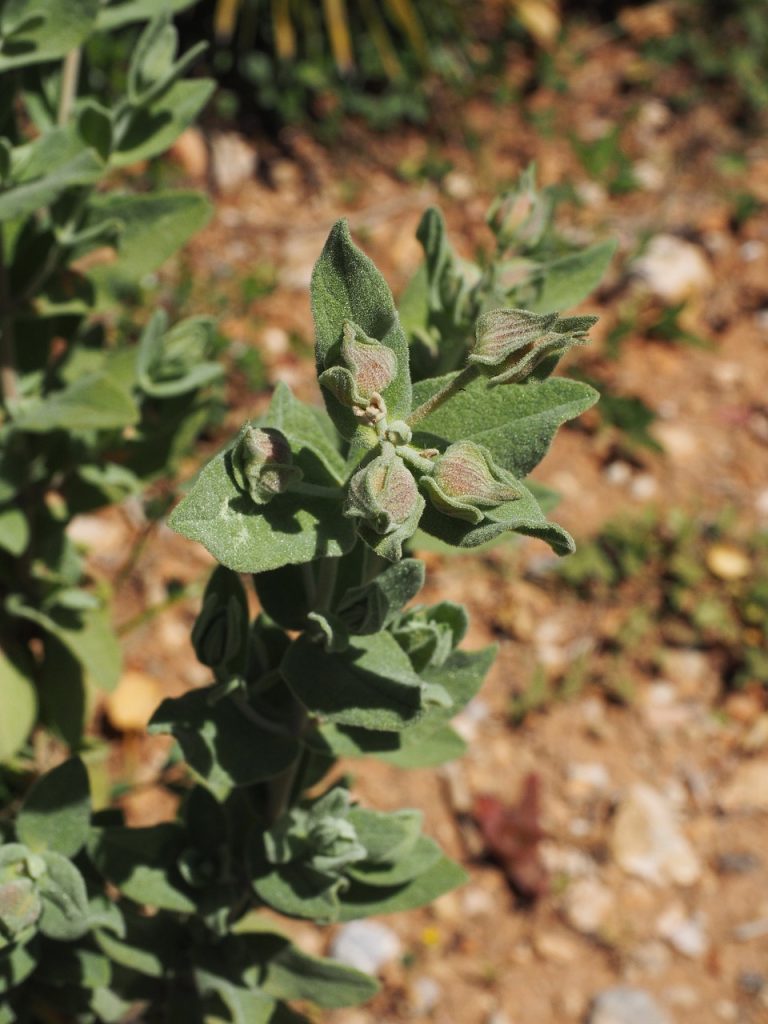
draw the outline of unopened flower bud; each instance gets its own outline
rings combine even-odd
[[[422,478],[422,484],[434,506],[442,513],[477,524],[484,518],[483,509],[489,509],[520,497],[520,493],[513,476],[496,466],[488,450],[470,440],[453,443],[436,461],[433,473]]]
[[[382,556],[396,562],[402,555],[402,542],[415,532],[425,504],[412,473],[395,453],[394,446],[385,442],[383,454],[370,461],[351,477],[343,512],[347,517],[360,519],[359,529],[363,537]],[[389,543],[382,543],[380,538],[389,538]]]
[[[544,360],[553,360],[553,366],[561,356],[573,346],[586,344],[586,331],[596,322],[596,318],[589,316],[559,319],[557,314],[539,314],[520,309],[498,309],[489,311],[478,318],[476,326],[476,343],[468,358],[468,363],[499,370],[489,379],[492,384],[513,383],[525,380]]]
[[[340,351],[340,363],[323,371],[318,378],[320,384],[332,393],[342,404],[355,410],[366,410],[375,396],[381,397],[381,392],[393,382],[397,374],[397,357],[394,351],[380,342],[367,336],[358,325],[345,320]]]
[[[551,195],[546,191],[537,190],[535,182],[535,168],[532,164],[523,174],[515,187],[504,192],[495,199],[488,212],[487,221],[502,247],[507,248],[515,243],[519,249],[529,250],[537,245],[543,236],[550,222],[553,206]]]
[[[293,458],[287,438],[279,430],[267,427],[259,428],[247,425],[232,453],[232,464],[237,483],[247,492],[256,504],[266,504],[279,494],[287,490],[293,482],[300,480],[302,475],[300,468],[292,465]]]

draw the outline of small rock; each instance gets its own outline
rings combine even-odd
[[[751,568],[750,558],[744,550],[733,544],[725,542],[714,544],[706,551],[705,562],[710,572],[718,578],[725,581],[734,581],[742,579],[749,575]]]
[[[666,179],[664,171],[650,160],[640,160],[634,163],[632,171],[634,177],[639,186],[644,190],[653,192],[659,190],[664,187]]]
[[[567,771],[568,779],[567,785],[569,796],[579,799],[592,797],[606,793],[611,787],[610,776],[604,764],[600,762],[575,762],[568,765]]]
[[[719,1000],[715,1005],[715,1012],[720,1019],[727,1022],[737,1021],[739,1017],[738,1005],[729,1000]]]
[[[693,1009],[700,1004],[700,996],[698,992],[694,987],[686,985],[677,985],[666,988],[663,993],[665,1000],[669,1005],[685,1009]]]
[[[739,251],[742,258],[745,262],[753,262],[760,259],[764,256],[766,248],[765,243],[756,239],[746,241],[742,244]]]
[[[712,273],[710,265],[702,249],[698,246],[676,236],[663,234],[653,237],[645,252],[634,264],[634,270],[646,283],[651,291],[664,301],[673,305],[707,289],[712,284]]]
[[[692,959],[699,959],[705,955],[709,947],[709,943],[704,930],[702,918],[699,914],[688,916],[683,906],[675,903],[666,910],[657,921],[657,932],[664,939],[678,952]]]
[[[733,929],[733,937],[740,942],[748,942],[768,936],[768,918],[760,918],[755,920],[742,923]]]
[[[557,932],[541,932],[534,939],[534,947],[537,954],[543,959],[550,962],[564,964],[573,962],[578,957],[579,951],[578,945],[568,936]]]
[[[768,713],[763,713],[754,721],[746,735],[741,738],[740,745],[741,749],[747,753],[752,754],[756,754],[768,748]]]
[[[211,149],[212,171],[217,188],[224,194],[233,192],[240,186],[254,177],[257,167],[257,152],[242,136],[235,132],[218,132],[211,137]]]
[[[734,851],[721,853],[716,859],[715,865],[718,872],[722,874],[746,874],[758,870],[762,865],[760,858],[750,851]]]
[[[674,460],[682,462],[689,460],[699,451],[699,440],[694,432],[684,425],[674,422],[657,421],[652,427],[652,432],[663,448],[666,454]]]
[[[621,460],[611,461],[604,471],[604,476],[610,483],[621,487],[630,481],[632,473],[631,466],[626,462]]]
[[[764,760],[746,761],[740,765],[720,795],[719,804],[722,810],[730,812],[768,811],[768,761]]]
[[[755,693],[742,691],[730,694],[724,704],[724,710],[729,718],[746,725],[750,725],[757,720],[763,709],[763,703]]]
[[[158,680],[144,672],[136,670],[127,670],[123,674],[115,690],[108,694],[105,701],[105,710],[111,724],[114,728],[122,732],[143,731],[162,700],[163,694],[161,685]]]
[[[720,676],[707,656],[702,651],[691,648],[667,648],[662,651],[661,662],[665,676],[673,682],[680,696],[687,698],[695,698],[705,701],[711,700],[718,694],[720,687]]]
[[[271,359],[279,358],[287,354],[290,348],[290,338],[288,332],[281,327],[273,326],[269,326],[264,329],[262,333],[259,347],[261,352],[266,356]]]
[[[630,954],[632,962],[641,973],[655,977],[663,975],[669,967],[671,959],[671,955],[666,945],[659,941],[651,940],[635,947]]]
[[[205,139],[200,129],[193,126],[183,131],[173,144],[169,152],[169,157],[181,166],[185,173],[191,177],[200,180],[205,177],[208,167],[208,152]]]
[[[414,980],[412,988],[412,1004],[414,1011],[420,1014],[429,1014],[436,1006],[442,995],[442,987],[436,980],[427,976],[423,976]]]
[[[740,990],[751,997],[755,997],[761,994],[768,984],[764,975],[755,971],[744,971],[739,974],[737,981],[738,986]]]
[[[760,516],[764,518],[768,518],[768,488],[765,488],[759,491],[755,499],[755,509]]]
[[[614,899],[612,891],[596,879],[584,878],[569,885],[565,893],[563,909],[567,921],[575,930],[588,935],[599,933],[606,923],[614,907]]]
[[[587,1024],[671,1024],[670,1018],[647,991],[626,986],[622,986],[606,990],[596,996],[593,1002]]]
[[[469,917],[478,917],[495,913],[497,909],[497,901],[491,893],[484,889],[477,886],[468,886],[463,890],[462,897],[462,907],[465,914]]]
[[[443,187],[448,195],[452,198],[461,201],[471,198],[475,192],[475,184],[470,176],[459,171],[454,170],[449,172],[443,180]]]
[[[615,819],[610,843],[614,859],[625,872],[657,884],[672,883],[689,886],[697,881],[701,872],[699,858],[680,828],[673,808],[664,796],[645,784],[634,784],[620,804]]]
[[[638,501],[648,501],[655,497],[658,491],[658,483],[655,477],[649,473],[642,473],[636,475],[633,479],[630,486],[630,491],[633,498]]]
[[[402,949],[400,939],[392,929],[376,921],[354,921],[342,926],[333,939],[330,952],[332,958],[346,965],[370,974],[376,974],[379,970],[399,957]]]

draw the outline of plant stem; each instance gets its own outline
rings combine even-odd
[[[81,57],[81,48],[75,48],[68,53],[63,62],[57,121],[58,126],[64,126],[69,119],[76,95]]]
[[[454,379],[410,414],[406,421],[408,425],[412,427],[430,414],[451,398],[461,391],[473,380],[479,375],[479,369],[473,365],[468,365]]]
[[[316,497],[333,500],[337,500],[343,495],[343,488],[315,484],[305,481],[299,481],[290,484],[290,493],[297,493],[312,497]]]
[[[314,611],[326,611],[330,607],[336,582],[338,566],[338,558],[331,557],[320,560],[318,568]]]
[[[0,387],[2,391],[3,403],[7,406],[8,402],[14,400],[18,397],[18,381],[16,368],[13,313],[11,306],[9,285],[6,266],[3,231],[0,224]]]

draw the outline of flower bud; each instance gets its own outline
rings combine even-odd
[[[379,396],[394,380],[397,374],[397,357],[394,351],[377,340],[370,338],[356,325],[350,321],[344,321],[343,335],[340,351],[340,365],[330,367],[322,372],[318,378],[320,385],[330,391],[344,406],[366,410],[374,396]]]
[[[425,504],[412,473],[395,453],[393,445],[387,442],[383,446],[383,453],[359,469],[351,478],[344,506],[344,515],[361,520],[358,528],[363,538],[383,557],[396,561],[402,556],[402,542],[415,532]]]
[[[300,480],[302,476],[301,469],[292,465],[293,458],[287,438],[279,430],[272,428],[257,428],[247,424],[232,454],[232,464],[236,481],[250,496],[255,504],[266,504],[275,496],[287,490],[293,482]]]
[[[468,362],[482,367],[491,367],[500,371],[489,378],[492,384],[519,382],[527,378],[544,360],[552,360],[553,364],[573,346],[586,344],[586,331],[596,322],[596,318],[589,316],[559,319],[557,314],[539,314],[520,309],[496,309],[481,315],[476,322],[476,343],[468,358]]]
[[[502,248],[508,248],[514,244],[523,251],[532,249],[540,242],[550,222],[553,206],[551,195],[546,191],[538,191],[535,184],[535,168],[532,164],[523,174],[516,186],[504,192],[495,199],[488,212],[487,221]]]
[[[453,444],[436,460],[433,473],[422,478],[422,484],[434,506],[442,513],[477,524],[485,517],[481,509],[491,508],[520,497],[520,492],[513,477],[495,465],[489,451],[471,441],[461,441]]]

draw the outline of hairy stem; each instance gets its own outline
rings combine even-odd
[[[473,380],[478,376],[479,372],[478,368],[472,364],[462,370],[452,381],[413,411],[406,421],[408,425],[412,427],[461,391]]]
[[[75,48],[68,53],[64,60],[62,71],[61,83],[57,116],[57,124],[61,126],[65,125],[69,119],[76,95],[81,57],[81,48]]]
[[[4,239],[2,227],[0,225],[0,385],[4,405],[18,397],[18,382],[16,366],[13,312],[11,306],[10,292],[5,258]]]
[[[332,500],[338,500],[343,495],[343,489],[339,487],[326,486],[301,480],[290,485],[290,493],[293,493]]]

